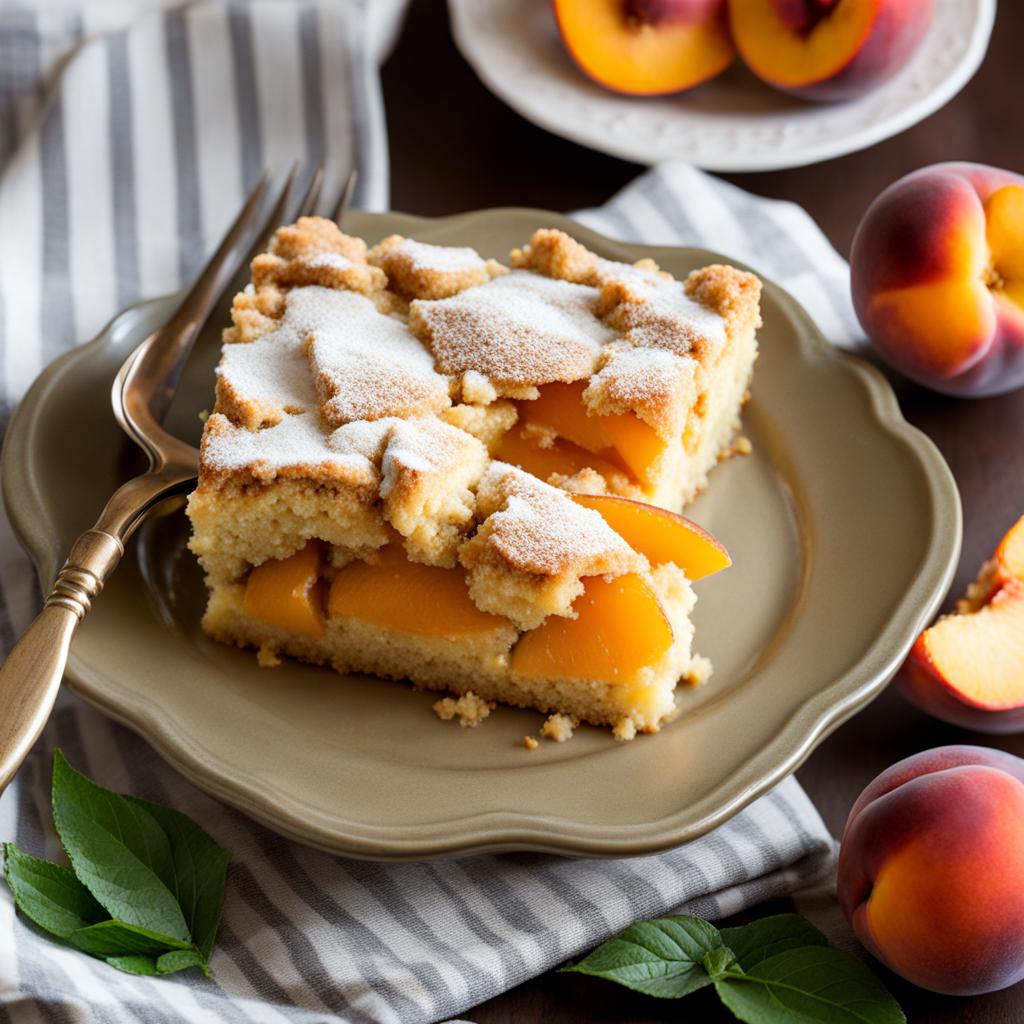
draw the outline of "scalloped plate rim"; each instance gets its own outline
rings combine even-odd
[[[486,44],[479,41],[465,8],[481,0],[449,0],[450,22],[459,51],[491,92],[522,116],[547,131],[584,146],[630,162],[651,165],[670,160],[684,160],[706,170],[727,173],[759,172],[806,166],[863,150],[905,131],[945,106],[972,78],[984,60],[995,21],[998,0],[967,0],[977,8],[972,34],[957,64],[935,87],[898,106],[895,112],[884,118],[872,119],[855,131],[834,133],[815,144],[810,144],[792,152],[785,148],[761,152],[754,146],[708,157],[681,148],[678,152],[643,153],[643,143],[634,136],[618,140],[614,133],[581,127],[581,122],[567,114],[559,115],[557,104],[529,104],[489,65]],[[826,115],[835,105],[811,105],[818,123],[826,124]],[[880,94],[892,83],[886,83],[855,103]],[[594,106],[582,89],[577,100],[585,106]],[[578,70],[582,85],[587,89],[594,85]],[[621,100],[630,98],[608,90],[608,96]],[[652,99],[673,99],[685,94],[681,93]],[[936,9],[936,19],[942,15],[941,3]],[[511,0],[482,0],[487,3],[507,2]],[[756,123],[757,113],[746,116]],[[643,103],[646,97],[636,97],[634,101]],[[706,115],[709,121],[721,115]]]
[[[918,632],[934,614],[952,578],[959,554],[961,510],[955,481],[934,443],[902,417],[894,392],[879,370],[830,346],[803,308],[784,290],[765,279],[765,284],[798,328],[796,332],[804,358],[840,365],[857,380],[870,401],[870,418],[888,436],[914,454],[928,482],[934,524],[920,574],[911,586],[926,591],[915,613],[907,596],[875,645],[849,671],[801,702],[793,711],[788,724],[760,754],[783,748],[754,782],[721,796],[724,785],[702,800],[716,807],[697,819],[685,808],[644,824],[643,836],[636,825],[590,827],[566,819],[504,810],[477,813],[416,826],[374,826],[333,816],[327,825],[322,810],[275,789],[264,780],[247,788],[231,777],[234,769],[191,742],[185,730],[159,718],[156,705],[125,709],[105,695],[103,681],[70,657],[67,678],[71,689],[111,717],[144,736],[173,767],[192,782],[283,835],[329,852],[376,860],[406,860],[508,850],[525,850],[583,856],[629,856],[646,854],[688,842],[718,826],[794,771],[827,735],[878,695],[898,668]],[[131,323],[175,297],[167,296],[137,304],[114,317],[94,340],[64,354],[43,371],[13,415],[0,458],[0,478],[10,521],[47,585],[57,571],[57,556],[47,541],[46,508],[33,488],[34,500],[17,501],[11,486],[31,463],[30,444],[34,424],[46,413],[44,397],[52,384],[98,347],[113,344]],[[570,228],[580,240],[626,258],[685,252],[711,262],[724,257],[704,249],[622,243],[608,238],[562,215],[537,209],[505,207],[435,218],[397,213],[351,215],[352,220],[367,224],[387,219],[391,231],[397,222],[454,230],[481,219],[515,217]]]

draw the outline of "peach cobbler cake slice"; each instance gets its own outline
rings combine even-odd
[[[692,651],[693,581],[730,564],[724,547],[676,512],[704,486],[713,464],[731,451],[756,352],[760,282],[751,274],[716,264],[678,281],[648,260],[632,265],[602,259],[560,231],[540,230],[503,265],[465,247],[440,247],[392,235],[372,248],[323,219],[305,218],[277,232],[268,251],[252,261],[252,283],[236,297],[217,375],[216,404],[203,432],[199,484],[189,500],[193,548],[205,572],[210,595],[203,628],[219,641],[258,648],[261,664],[275,664],[281,654],[466,696],[482,718],[494,700],[612,727],[619,738],[656,730],[673,713],[676,683],[701,681],[710,666]]]

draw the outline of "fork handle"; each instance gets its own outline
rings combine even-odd
[[[53,706],[64,671],[73,634],[105,581],[124,553],[123,543],[116,537],[99,529],[90,529],[77,539],[41,611],[10,652],[0,668],[0,794],[6,788],[42,730]]]

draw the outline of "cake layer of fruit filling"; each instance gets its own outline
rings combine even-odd
[[[689,582],[729,565],[728,554],[710,535],[678,515],[626,499],[609,496],[571,496],[503,463],[493,462],[479,481],[472,525],[458,546],[456,565],[425,564],[412,558],[425,553],[388,523],[380,548],[353,547],[293,536],[291,543],[302,545],[292,555],[258,561],[234,580],[214,585],[203,626],[218,640],[261,648],[263,655],[283,653],[336,668],[407,680],[424,688],[474,694],[487,700],[573,715],[584,721],[613,726],[620,737],[656,730],[675,710],[673,691],[681,680],[697,683],[708,673],[706,663],[691,652],[693,630],[689,617],[695,598]],[[235,501],[259,500],[243,485]]]
[[[527,247],[512,252],[512,265],[597,293],[595,311],[611,334],[590,377],[543,383],[517,405],[518,421],[497,445],[496,454],[549,481],[577,490],[615,492],[679,511],[705,486],[709,470],[730,450],[748,390],[757,353],[760,283],[755,276],[717,265],[696,270],[680,283],[648,260],[632,265],[601,259],[560,231],[537,231]]]

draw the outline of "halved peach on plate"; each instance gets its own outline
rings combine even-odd
[[[637,95],[662,95],[686,90],[722,72],[736,56],[727,25],[727,0],[552,0],[556,21],[567,50],[580,68],[599,84],[620,92]]]
[[[729,11],[733,39],[742,59],[755,74],[770,85],[809,100],[836,101],[857,98],[884,82],[905,65],[920,43],[933,18],[934,0],[730,0]]]

